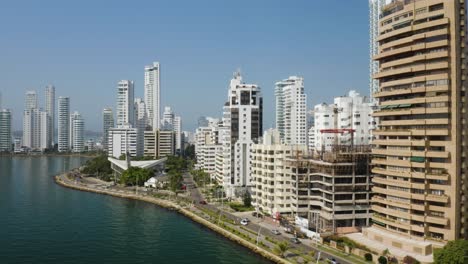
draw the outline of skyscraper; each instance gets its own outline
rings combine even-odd
[[[175,134],[176,152],[182,154],[183,150],[183,146],[182,127],[182,120],[180,116],[175,116],[173,122],[173,127]]]
[[[144,134],[146,127],[147,123],[148,125],[147,118],[146,105],[144,101],[140,98],[136,98],[135,101],[135,106],[136,126],[134,126],[138,129],[137,144],[138,144],[137,151],[138,151],[137,156],[141,156],[143,155],[144,145]]]
[[[28,91],[26,92],[25,103],[25,108],[26,110],[38,108],[38,101],[36,91]]]
[[[110,128],[114,127],[115,123],[114,122],[114,117],[113,113],[112,108],[104,108],[103,111],[102,116],[103,114],[103,144],[104,150],[107,150],[108,149],[109,131]]]
[[[72,148],[73,152],[79,153],[84,151],[84,129],[85,125],[84,120],[81,115],[77,112],[75,112],[72,119],[71,119],[73,123],[72,127],[73,131],[73,144]]]
[[[50,117],[47,111],[41,111],[39,112],[40,140],[40,149],[43,150],[51,148],[51,142],[50,135],[51,137],[50,130],[51,127],[50,122],[51,122]]]
[[[81,115],[78,111],[74,111],[70,116],[70,120],[69,125],[70,125],[69,132],[69,141],[70,147],[69,145],[70,150],[73,150],[74,144],[75,143],[74,136],[74,131],[75,133],[74,126],[74,121],[77,119],[81,119]]]
[[[34,150],[37,150],[41,148],[41,125],[40,121],[41,117],[40,115],[41,113],[39,109],[35,108],[31,108],[29,109],[25,109],[23,115],[23,146],[27,147]]]
[[[127,80],[123,80],[118,82],[117,90],[117,126],[127,125],[134,126],[135,124],[134,119],[135,121],[134,106],[134,82]]]
[[[378,33],[379,25],[379,16],[382,9],[385,4],[385,2],[389,2],[389,0],[369,0],[369,61],[369,84],[371,103],[376,103],[372,95],[378,91],[378,80],[374,79],[374,74],[378,73],[379,62],[374,60],[373,57],[378,54],[378,47],[379,43],[378,43],[377,39],[379,35]]]
[[[263,100],[260,88],[255,84],[246,84],[242,82],[242,78],[239,72],[236,72],[231,80],[228,95],[228,101],[224,104],[223,125],[225,129],[221,129],[223,150],[221,151],[227,155],[223,155],[222,175],[217,177],[223,180],[223,184],[226,190],[228,196],[239,196],[249,189],[253,184],[251,177],[251,167],[250,152],[252,144],[257,143],[263,131],[263,112]]]
[[[173,128],[174,117],[174,113],[171,108],[171,107],[166,106],[165,108],[164,106],[164,110],[161,123],[163,129],[170,130],[174,129]]]
[[[55,91],[55,87],[52,85],[47,85],[45,89],[45,109],[48,114],[50,121],[49,120],[49,125],[50,127],[48,128],[49,134],[48,139],[49,137],[50,142],[47,143],[49,147],[53,147],[55,143]]]
[[[423,257],[432,254],[434,244],[438,247],[450,240],[468,238],[468,202],[466,198],[468,181],[466,164],[467,156],[467,105],[466,10],[466,0],[445,1],[441,0],[424,0],[416,1],[395,1],[383,7],[380,18],[378,40],[379,52],[374,58],[379,64],[379,70],[374,76],[379,82],[379,90],[374,95],[379,102],[379,109],[373,114],[380,119],[378,129],[373,132],[376,138],[373,142],[373,190],[372,207],[374,211],[373,226],[363,231],[366,236],[385,245],[409,252]]]
[[[0,152],[8,152],[12,150],[12,131],[11,127],[12,123],[12,118],[11,111],[7,109],[1,109],[0,112]]]
[[[144,94],[144,100],[146,104],[147,109],[147,113],[149,124],[154,131],[160,128],[160,66],[159,62],[153,62],[152,65],[145,66],[145,76],[144,85],[145,89]]]
[[[70,127],[70,97],[58,97],[58,152],[65,152],[69,151],[70,141],[69,137],[70,135],[69,131]]]
[[[276,126],[279,131],[281,139],[287,145],[307,145],[307,102],[306,104],[307,97],[304,91],[303,77],[292,76],[287,79],[276,83],[275,93],[276,99]]]

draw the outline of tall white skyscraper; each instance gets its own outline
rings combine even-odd
[[[50,122],[51,122],[50,117],[47,111],[40,111],[39,115],[40,121],[39,119],[40,133],[40,149],[42,150],[49,149],[51,146],[51,140],[50,135],[51,137],[50,130],[51,127]]]
[[[113,113],[112,108],[104,108],[103,111],[102,116],[103,114],[103,145],[105,150],[109,149],[108,148],[108,139],[109,133],[108,133],[110,128],[114,127],[115,123],[114,121],[114,117]]]
[[[70,134],[69,132],[70,126],[69,121],[70,123],[70,98],[68,97],[62,97],[62,96],[58,98],[58,151],[61,152],[65,152],[69,151],[69,145],[70,140],[69,138]]]
[[[12,118],[11,111],[7,109],[1,109],[0,112],[0,152],[8,152],[12,150]]]
[[[41,148],[41,123],[40,121],[41,117],[41,113],[39,109],[35,108],[31,108],[29,109],[25,109],[23,115],[23,146],[33,149],[37,150]]]
[[[134,119],[135,121],[134,106],[134,82],[129,80],[123,80],[118,82],[117,93],[117,126],[127,125],[134,126],[135,124]]]
[[[182,128],[182,120],[180,116],[175,116],[173,122],[173,127],[175,134],[176,148],[176,152],[182,153],[183,149],[183,145]]]
[[[50,142],[46,143],[50,146],[48,147],[52,147],[55,142],[55,87],[52,85],[47,85],[45,89],[45,109],[48,114],[50,121],[49,120],[49,125],[50,127],[48,128],[49,134],[48,139],[49,137]]]
[[[144,95],[144,100],[146,104],[147,110],[148,122],[154,131],[160,128],[160,66],[159,62],[153,62],[152,65],[145,66]]]
[[[220,132],[222,135],[223,153],[228,154],[223,156],[222,175],[217,177],[224,180],[222,181],[228,196],[239,196],[250,189],[253,184],[251,176],[251,164],[250,153],[252,144],[258,143],[258,140],[263,131],[263,100],[260,88],[255,84],[246,84],[242,82],[242,78],[239,72],[236,72],[230,83],[228,94],[228,101],[224,104],[223,125],[226,128],[224,132]]]
[[[143,155],[144,145],[144,132],[148,123],[147,118],[146,105],[142,98],[136,98],[135,101],[135,113],[136,123],[135,127],[138,129],[137,142],[138,145],[137,150],[138,151],[137,156],[141,156]]]
[[[306,104],[307,97],[304,91],[304,85],[303,78],[295,76],[290,76],[289,78],[276,83],[275,93],[276,99],[276,125],[282,141],[288,145],[307,145],[307,102]]]
[[[28,91],[26,92],[25,103],[25,109],[31,109],[38,108],[38,102],[37,95],[36,91]]]
[[[173,128],[174,117],[174,113],[171,108],[171,107],[166,106],[164,109],[163,115],[161,123],[163,129],[170,130],[174,129]]]
[[[84,120],[81,115],[77,112],[76,111],[73,115],[72,121],[73,139],[71,139],[73,142],[73,147],[72,145],[73,152],[77,152],[77,153],[85,151],[84,150],[84,129],[85,125]]]
[[[74,111],[70,116],[70,121],[69,126],[70,124],[69,133],[69,142],[70,146],[69,146],[71,150],[73,150],[74,142],[74,121],[77,119],[81,119],[81,115],[78,111]]]

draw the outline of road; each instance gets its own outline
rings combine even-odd
[[[237,216],[231,213],[225,211],[221,211],[218,207],[212,204],[200,204],[200,201],[204,200],[203,196],[200,192],[199,188],[197,188],[192,176],[188,173],[184,173],[184,181],[189,188],[187,189],[190,193],[190,196],[193,201],[196,207],[208,209],[214,212],[218,212],[225,216],[229,219],[236,221],[238,224],[241,219]],[[272,234],[270,229],[261,226],[253,221],[250,221],[248,225],[244,227],[258,234],[259,232],[263,236],[262,241],[265,236],[277,239],[279,241],[285,241],[290,242],[293,235],[282,232],[284,230],[278,230],[282,233],[280,235],[276,235]],[[307,252],[313,250],[317,252],[321,251],[318,247],[311,244],[311,240],[307,239],[308,240],[300,240],[303,242],[299,244],[291,244],[292,248],[300,249]],[[335,256],[328,253],[322,251],[321,256],[322,259],[334,258],[340,263],[347,264],[351,264],[354,262],[351,262],[338,256]],[[307,241],[307,244],[304,242]]]

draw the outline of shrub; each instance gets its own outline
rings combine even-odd
[[[373,258],[371,253],[365,253],[364,258],[366,261],[372,261]]]
[[[403,258],[403,263],[406,264],[420,264],[420,262],[414,258],[408,255]]]
[[[378,259],[378,263],[381,264],[387,264],[387,258],[383,256],[380,256]]]

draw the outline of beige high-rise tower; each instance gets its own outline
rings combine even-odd
[[[364,235],[387,246],[389,250],[400,249],[418,256],[427,256],[432,254],[433,248],[441,246],[448,241],[468,237],[467,216],[467,188],[468,180],[466,168],[467,158],[467,107],[466,0],[404,0],[395,1],[383,7],[379,20],[378,53],[374,58],[379,64],[379,71],[373,76],[379,83],[379,91],[373,95],[378,101],[379,108],[373,115],[379,119],[379,126],[373,133],[376,138],[373,142],[373,192],[372,207],[374,211],[373,226],[363,231]]]

